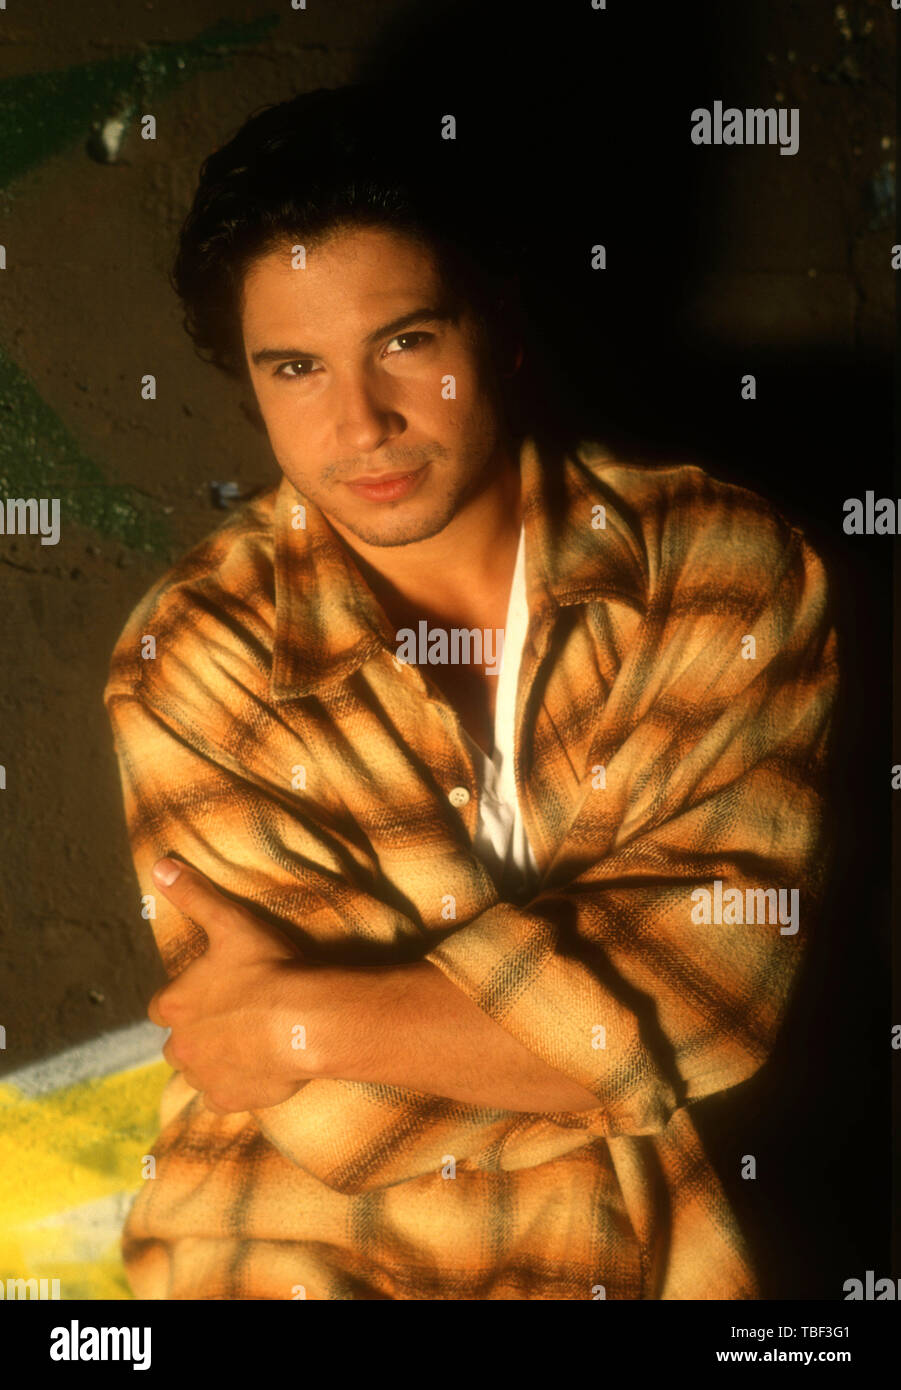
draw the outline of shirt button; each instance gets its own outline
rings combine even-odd
[[[458,786],[449,791],[448,798],[452,805],[456,807],[461,807],[467,804],[470,799],[470,792],[465,786]]]

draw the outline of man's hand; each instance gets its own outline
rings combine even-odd
[[[227,899],[197,870],[169,858],[154,865],[153,879],[169,901],[206,932],[210,945],[204,954],[151,998],[147,1013],[153,1023],[173,1029],[162,1054],[203,1097],[206,1107],[219,1114],[267,1108],[285,1102],[314,1075],[307,1051],[303,1017],[298,1017],[299,974],[315,970],[280,932]]]
[[[223,896],[197,869],[167,859],[154,866],[154,878],[168,900],[206,932],[210,943],[206,952],[153,997],[147,1012],[152,1021],[173,1029],[162,1053],[217,1114],[279,1106],[313,1078],[384,1084],[479,1105],[536,1113],[598,1109],[597,1096],[529,1051],[458,988],[430,961],[393,966],[337,967],[307,962],[280,932]],[[181,871],[171,883],[156,875],[162,864]]]

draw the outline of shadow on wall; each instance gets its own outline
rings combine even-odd
[[[437,111],[453,113],[487,203],[513,218],[524,245],[524,297],[536,330],[530,349],[528,397],[549,396],[552,419],[574,438],[591,437],[648,457],[687,457],[725,467],[733,477],[800,508],[860,431],[884,426],[896,285],[890,264],[895,186],[891,16],[864,7],[799,4],[780,14],[767,4],[670,6],[569,7],[543,22],[511,0],[501,0],[487,15],[479,4],[413,5],[390,21],[360,76],[393,79],[397,90],[396,117],[402,119],[405,92],[425,86]],[[741,108],[799,108],[799,152],[784,157],[778,148],[700,147],[691,142],[692,111],[718,101]],[[804,422],[804,442],[785,433],[792,420]],[[606,270],[595,267],[597,246],[605,248]]]

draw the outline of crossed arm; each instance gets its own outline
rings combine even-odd
[[[206,1106],[219,1113],[260,1109],[288,1100],[306,1081],[319,1077],[395,1085],[483,1106],[530,1112],[574,1111],[598,1107],[598,1097],[533,1054],[477,1006],[431,962],[349,969],[308,963],[274,929],[225,897],[197,870],[166,859],[154,879],[168,900],[207,932],[208,950],[150,1000],[150,1020],[173,1029],[163,1055],[203,1095]],[[175,868],[180,871],[170,884],[164,876]]]
[[[651,623],[616,693],[605,703],[595,744],[608,747],[606,792],[589,825],[596,856],[568,882],[542,893],[525,908],[490,903],[413,965],[345,968],[305,961],[280,933],[216,889],[266,904],[271,916],[299,914],[313,939],[335,927],[328,914],[372,939],[393,940],[398,912],[362,890],[341,887],[342,861],[308,818],[289,819],[290,842],[272,828],[266,787],[247,780],[193,715],[206,696],[202,686],[158,714],[131,690],[108,689],[139,876],[173,843],[191,864],[169,887],[156,881],[168,901],[153,929],[167,966],[183,951],[186,918],[206,932],[209,945],[151,1002],[150,1017],[174,1030],[164,1053],[214,1109],[280,1112],[279,1107],[313,1079],[333,1130],[348,1131],[347,1107],[365,1136],[405,1106],[436,1097],[507,1111],[583,1113],[575,1127],[609,1135],[659,1133],[678,1104],[740,1083],[767,1057],[784,1011],[816,896],[822,813],[821,784],[836,681],[835,638],[827,622],[823,568],[795,538],[755,615],[743,588],[714,608],[702,630],[692,605],[675,605],[668,647]],[[719,879],[738,892],[799,890],[806,927],[796,938],[771,922],[699,921],[691,910],[696,890]],[[304,869],[296,878],[276,874],[269,841]],[[329,1128],[318,1122],[297,1126],[307,1149]],[[739,653],[748,632],[758,645],[753,663]],[[658,648],[677,653],[654,666]],[[233,800],[241,813],[221,819]]]

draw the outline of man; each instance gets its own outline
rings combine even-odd
[[[122,1251],[135,1295],[148,1298],[619,1299],[755,1298],[760,1290],[741,1233],[692,1121],[690,1103],[748,1079],[768,1057],[797,974],[819,888],[823,770],[836,676],[822,565],[801,536],[757,497],[688,466],[646,468],[611,459],[591,445],[569,452],[516,426],[511,388],[523,358],[508,286],[489,248],[482,262],[460,223],[392,166],[400,140],[380,133],[367,97],[353,90],[298,99],[257,115],[205,164],[174,272],[196,345],[250,386],[284,478],[192,550],[139,604],[117,642],[105,695],[120,762],[130,836],[142,893],[170,982],[150,1003],[150,1018],[173,1029],[163,1053],[176,1069],[163,1100],[154,1178],[141,1189],[126,1223]]]

